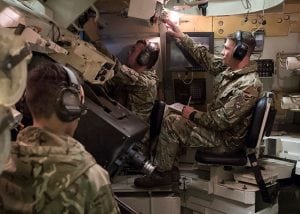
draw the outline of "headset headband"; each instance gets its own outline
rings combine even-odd
[[[77,78],[74,73],[71,69],[65,66],[62,66],[66,72],[68,76],[70,84],[70,86],[72,86],[77,87],[75,88],[79,90],[80,89],[80,85]]]

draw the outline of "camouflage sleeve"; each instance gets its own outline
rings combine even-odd
[[[125,85],[136,85],[143,86],[147,87],[149,84],[153,85],[153,79],[148,75],[136,72],[135,70],[129,68],[121,63],[117,57],[111,54],[103,43],[102,40],[98,40],[92,43],[94,44],[94,45],[98,51],[104,54],[110,58],[116,63],[113,69],[114,71],[114,78],[115,80],[110,84],[115,84],[122,83]]]
[[[227,95],[231,97],[225,99],[224,105],[220,108],[209,108],[208,113],[197,111],[194,116],[193,121],[197,124],[220,131],[228,129],[232,127],[246,116],[250,112],[252,108],[255,104],[259,96],[259,91],[256,87],[252,86],[248,86],[243,90],[238,90],[234,95]]]
[[[147,88],[157,84],[158,77],[157,76],[155,71],[154,70],[150,70],[142,72],[136,72],[135,70],[128,67],[124,65],[123,65],[121,66],[120,66],[114,77],[116,81],[120,82],[122,84],[129,86],[138,86],[145,87]]]
[[[92,167],[85,173],[87,177],[87,178],[90,182],[89,183],[87,194],[89,195],[89,200],[86,201],[87,205],[87,209],[84,213],[95,214],[101,213],[114,214],[119,214],[120,212],[117,202],[115,201],[108,174],[103,168],[98,165],[96,165]]]
[[[186,35],[182,38],[181,43],[186,49],[193,58],[197,61],[204,65],[205,69],[209,72],[214,75],[216,75],[221,72],[225,69],[225,67],[222,61],[222,58],[217,56],[210,53],[206,47],[200,44],[195,43],[188,35]]]

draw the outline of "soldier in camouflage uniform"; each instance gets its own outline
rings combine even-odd
[[[97,24],[93,18],[90,18],[84,25],[85,32],[98,50],[103,53],[112,58],[116,61],[116,65],[114,69],[115,73],[113,78],[105,84],[106,89],[109,95],[134,113],[139,117],[146,122],[149,122],[149,117],[155,100],[157,96],[158,77],[153,67],[156,63],[158,59],[160,50],[157,43],[150,43],[143,40],[138,40],[132,47],[128,54],[126,65],[121,65],[118,59],[109,53],[109,52],[103,44],[100,36],[97,30]]]
[[[155,101],[157,97],[157,88],[159,79],[153,66],[155,65],[158,59],[160,50],[157,43],[150,43],[143,40],[138,40],[131,48],[128,54],[126,65],[122,65],[120,61],[107,50],[102,41],[100,35],[97,31],[97,24],[93,18],[90,18],[84,25],[84,30],[98,51],[102,52],[116,61],[116,65],[114,68],[114,77],[110,80],[106,82],[104,86],[106,91],[109,96],[117,101],[135,114],[141,119],[149,124],[149,118]],[[148,130],[140,145],[142,152],[147,156],[149,152],[149,132]]]
[[[28,80],[26,90],[26,100],[34,121],[33,125],[22,130],[18,135],[16,143],[12,147],[11,154],[7,168],[0,177],[0,213],[110,213],[120,213],[118,206],[114,198],[107,171],[97,164],[94,159],[84,148],[78,141],[71,137],[76,129],[79,119],[84,111],[83,102],[84,97],[82,89],[80,85],[71,83],[70,75],[66,71],[61,65],[52,63],[47,63],[37,67],[29,72]],[[64,116],[64,105],[72,107],[79,107],[80,110],[72,114],[68,110]]]
[[[262,84],[256,72],[257,66],[255,62],[250,62],[250,56],[254,49],[255,45],[255,40],[251,33],[247,32],[239,32],[239,39],[237,39],[238,33],[231,34],[227,38],[222,53],[223,57],[219,58],[211,55],[205,46],[195,44],[193,40],[181,32],[178,27],[168,20],[165,21],[169,30],[169,35],[179,40],[194,59],[199,60],[206,68],[206,70],[215,75],[214,84],[214,101],[209,105],[206,112],[198,111],[189,106],[185,106],[182,111],[181,115],[169,113],[164,119],[157,147],[157,151],[155,159],[155,163],[160,169],[150,175],[135,179],[135,185],[139,187],[146,187],[148,188],[165,185],[169,185],[179,178],[178,171],[176,164],[177,154],[180,146],[184,146],[199,147],[204,150],[214,153],[231,153],[245,148],[244,142],[246,133],[250,120],[253,107],[260,96],[262,89]],[[237,45],[243,45],[242,50],[237,49]],[[244,53],[236,53],[235,51],[244,51]]]
[[[144,40],[139,40],[132,47],[128,54],[127,61],[126,65],[120,65],[120,63],[114,68],[115,75],[112,80],[107,83],[108,87],[113,91],[113,96],[119,101],[126,107],[146,122],[149,122],[149,117],[155,100],[157,96],[158,77],[155,70],[153,68],[159,56],[159,49],[157,43],[149,43]],[[144,57],[147,60],[139,60]]]
[[[132,47],[128,54],[126,65],[122,65],[117,61],[117,66],[114,67],[115,75],[111,80],[106,83],[106,88],[109,92],[108,94],[139,117],[139,118],[148,123],[150,122],[150,115],[157,96],[158,78],[156,71],[152,68],[158,59],[159,53],[159,49],[156,43],[149,44],[144,40],[139,40]],[[149,154],[149,129],[139,145],[141,152],[146,156]],[[141,55],[145,55],[148,59],[146,63],[140,62]]]

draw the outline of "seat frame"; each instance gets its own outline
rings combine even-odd
[[[264,135],[270,135],[276,112],[276,111],[271,105],[273,101],[273,95],[271,92],[267,92],[265,95],[258,100],[253,110],[252,120],[249,127],[246,138],[246,150],[230,154],[214,154],[202,151],[198,149],[195,156],[196,161],[200,163],[209,164],[231,166],[240,166],[251,165],[252,170],[255,176],[256,182],[261,192],[263,201],[269,203],[273,203],[277,197],[277,192],[269,193],[261,173],[260,167],[257,160],[257,156],[259,149],[260,145]]]

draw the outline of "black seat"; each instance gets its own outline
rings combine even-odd
[[[164,114],[165,106],[166,105],[165,102],[159,100],[155,100],[150,116],[150,125],[149,142],[149,146],[148,148],[150,157],[155,155],[157,140],[156,140],[160,132],[163,118]]]
[[[272,124],[274,120],[275,115],[273,111],[270,111],[270,105],[268,107],[268,103],[270,104],[271,98],[266,96],[259,99],[253,111],[252,121],[250,125],[249,130],[247,134],[245,142],[247,148],[255,148],[262,139],[264,133],[270,134],[270,129],[272,128]],[[246,151],[242,151],[234,153],[224,154],[214,154],[197,150],[195,157],[196,161],[203,163],[210,164],[230,165],[237,166],[244,166],[247,162],[247,156]],[[263,119],[268,118],[268,121]]]
[[[252,121],[248,130],[245,142],[246,143],[246,147],[251,149],[255,148],[262,139],[263,135],[269,136],[275,116],[275,109],[270,110],[271,100],[270,95],[266,95],[258,100],[255,107],[254,106]],[[222,154],[214,154],[197,150],[195,157],[196,161],[203,163],[210,164],[230,165],[239,166],[244,166],[247,162],[247,155],[246,151],[242,151],[234,153]]]
[[[259,145],[264,135],[269,136],[271,131],[275,116],[277,110],[271,108],[272,98],[273,93],[266,93],[266,95],[261,98],[257,101],[256,105],[253,110],[253,114],[251,123],[245,140],[247,151],[242,151],[234,153],[228,154],[214,154],[202,151],[198,149],[195,156],[196,161],[207,164],[214,164],[232,166],[242,166],[246,165],[249,159],[252,168],[253,168],[257,183],[258,184],[263,195],[264,202],[270,202],[274,199],[266,193],[266,187],[261,174],[260,169],[258,165],[255,152],[255,148]]]
[[[151,140],[157,136],[159,135],[163,118],[165,107],[165,102],[159,100],[155,100],[155,102],[152,109],[150,116],[150,140]]]

